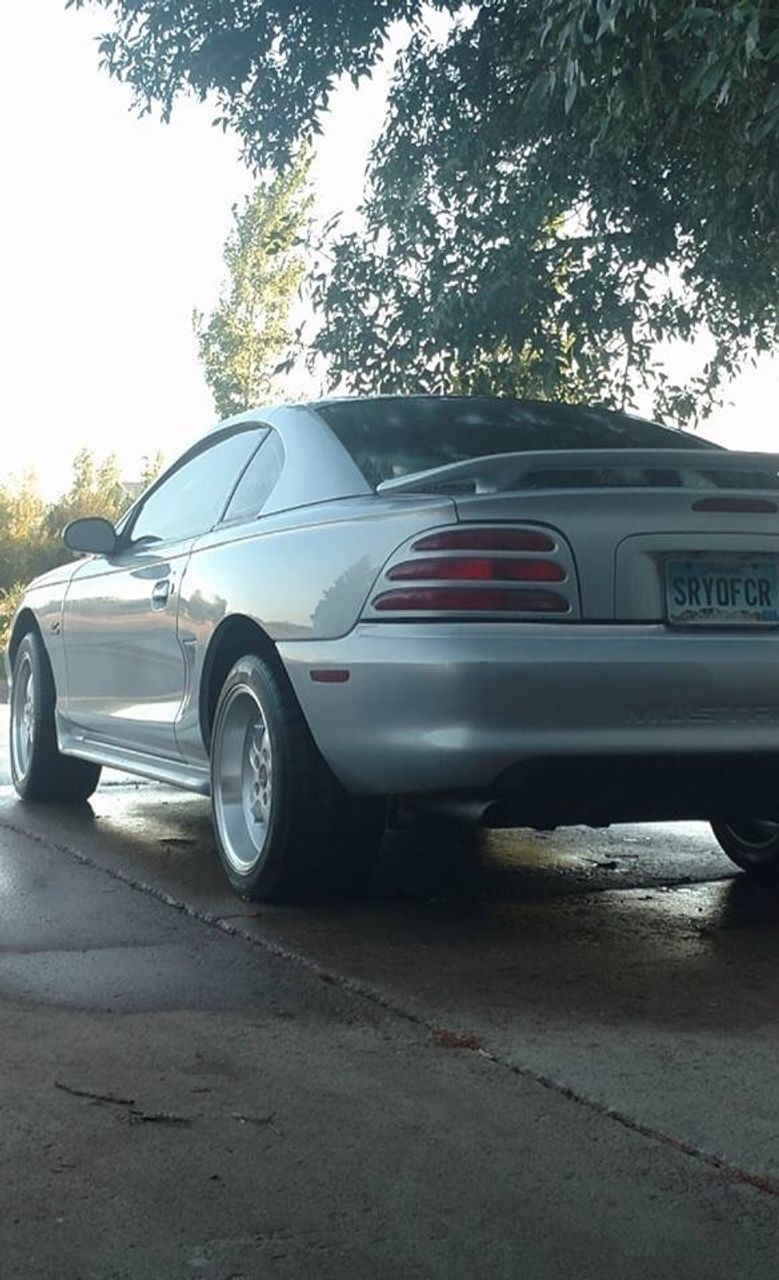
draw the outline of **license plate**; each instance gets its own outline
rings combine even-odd
[[[779,580],[776,563],[768,561],[751,561],[740,559],[710,560],[706,558],[666,561],[666,591],[668,622],[679,625],[720,624],[740,625],[762,623],[776,623],[779,619]]]

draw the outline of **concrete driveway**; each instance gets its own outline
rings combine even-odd
[[[484,841],[401,832],[388,841],[376,894],[369,900],[286,908],[246,905],[226,891],[215,863],[207,805],[201,799],[115,777],[80,809],[34,809],[0,798],[0,923],[0,997],[12,1049],[11,1106],[40,1110],[62,1135],[75,1115],[89,1134],[105,1112],[138,1130],[123,1105],[65,1093],[58,1085],[137,1100],[125,1108],[190,1115],[193,1053],[219,1058],[218,1079],[202,1085],[232,1100],[203,1110],[202,1131],[170,1121],[167,1154],[153,1176],[174,1170],[182,1191],[164,1193],[165,1211],[143,1192],[144,1169],[121,1148],[132,1201],[153,1223],[146,1235],[122,1217],[123,1261],[85,1230],[68,1196],[83,1275],[344,1275],[571,1276],[775,1276],[779,1174],[778,895],[737,877],[702,824],[494,836]],[[219,1222],[216,1187],[194,1177],[206,1131],[220,1157],[202,1164],[202,1179],[243,1179]],[[106,1223],[116,1177],[102,1165],[98,1220]],[[282,1226],[260,1245],[260,1202]],[[21,1147],[24,1195],[42,1193]],[[286,1120],[268,1122],[296,1139],[287,1145],[265,1126],[270,1111]],[[80,1146],[73,1136],[58,1147],[61,1159]],[[227,1115],[253,1115],[248,1133]],[[22,1247],[44,1239],[27,1224]],[[183,1245],[169,1238],[180,1221]]]

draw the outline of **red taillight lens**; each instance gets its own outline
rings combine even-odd
[[[498,524],[446,526],[419,537],[398,552],[404,559],[392,558],[380,577],[368,606],[368,616],[384,615],[401,621],[404,616],[447,615],[451,618],[494,617],[499,614],[502,621],[512,615],[517,621],[530,615],[563,618],[578,617],[576,579],[571,553],[563,537],[540,527]]]
[[[466,588],[441,587],[437,588],[410,588],[386,592],[373,600],[373,608],[382,612],[447,612],[451,613],[476,612],[517,612],[568,613],[569,607],[568,602],[555,592],[540,590],[535,591],[516,588]]]
[[[483,557],[454,557],[450,558],[424,558],[414,561],[406,561],[394,566],[386,576],[391,580],[507,581],[524,582],[562,582],[565,578],[565,571],[560,565],[552,561],[542,560],[498,559]]]
[[[491,529],[477,529],[459,528],[428,535],[415,542],[412,549],[418,551],[463,550],[486,551],[552,551],[555,547],[555,541],[545,533],[533,530],[517,530],[497,528]]]

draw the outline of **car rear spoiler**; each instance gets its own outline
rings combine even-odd
[[[384,481],[377,486],[377,493],[384,494],[453,491],[487,494],[519,490],[536,486],[528,484],[530,477],[541,472],[594,472],[635,470],[658,471],[666,470],[688,475],[688,487],[698,489],[707,488],[706,476],[714,471],[769,476],[774,490],[778,487],[779,454],[732,451],[713,447],[689,449],[674,448],[554,450],[504,453],[481,456]]]

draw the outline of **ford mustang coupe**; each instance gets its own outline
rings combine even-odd
[[[381,841],[388,801],[476,801],[486,823],[529,826],[706,817],[725,851],[746,871],[767,877],[779,867],[779,457],[730,451],[657,424],[599,408],[484,398],[388,397],[258,409],[222,423],[196,442],[135,503],[115,527],[98,518],[77,520],[64,532],[67,546],[82,557],[32,582],[14,619],[10,640],[12,774],[23,801],[83,801],[95,790],[103,764],[211,795],[218,854],[230,883],[244,898],[290,898],[367,872]]]

